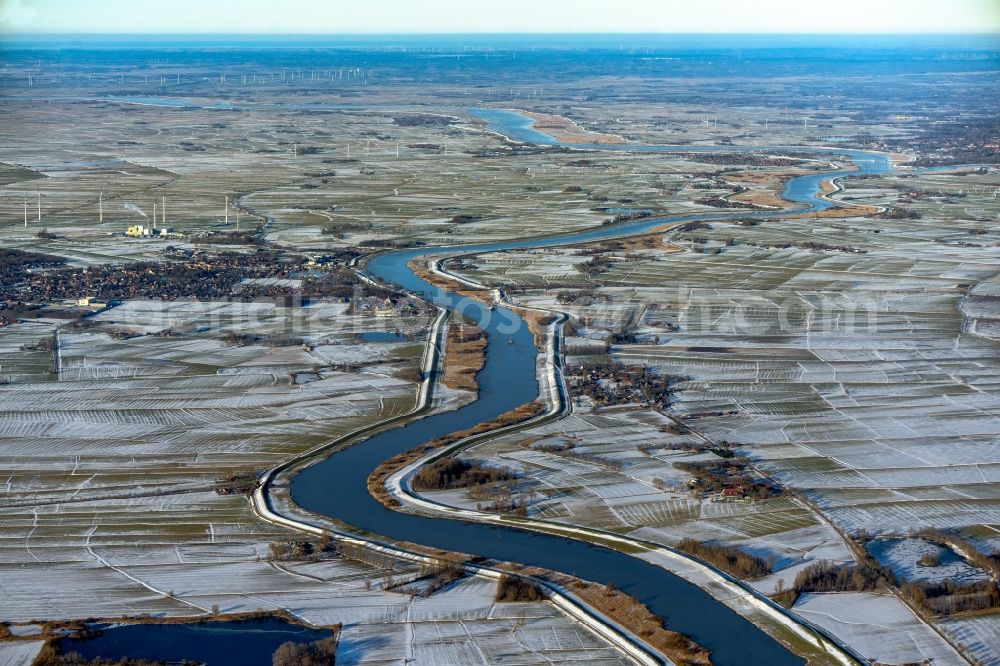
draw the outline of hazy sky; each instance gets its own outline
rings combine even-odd
[[[1000,0],[754,0],[0,0],[0,32],[336,33],[556,32],[934,32],[1000,32]]]

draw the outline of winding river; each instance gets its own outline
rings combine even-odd
[[[431,547],[546,568],[615,586],[643,602],[672,629],[684,633],[712,652],[712,663],[722,666],[757,664],[791,666],[805,663],[768,635],[704,591],[661,568],[621,552],[581,541],[510,527],[407,514],[386,509],[367,493],[367,477],[382,461],[432,439],[470,427],[538,398],[536,363],[538,350],[525,322],[507,307],[491,310],[480,303],[426,283],[406,267],[410,260],[431,255],[453,255],[572,244],[647,232],[665,223],[738,218],[787,216],[791,211],[746,211],[734,213],[712,213],[639,220],[578,232],[516,241],[395,251],[376,255],[367,262],[366,271],[373,278],[411,291],[438,305],[458,311],[481,326],[489,335],[484,368],[476,375],[480,388],[477,400],[458,409],[416,419],[399,428],[381,432],[339,451],[301,471],[290,482],[291,497],[298,505],[376,535]],[[812,173],[788,180],[781,196],[800,205],[794,212],[820,211],[833,205],[819,195],[822,181],[844,176],[891,171],[891,158],[879,153],[836,148],[723,146],[684,146],[564,144],[533,128],[533,120],[515,112],[493,109],[468,109],[468,113],[485,121],[489,129],[520,143],[594,151],[699,152],[761,152],[835,157],[853,163],[855,168]],[[167,98],[113,98],[104,101],[177,107],[241,108],[246,105]],[[96,654],[107,654],[107,639],[115,630],[110,630],[92,646]],[[226,641],[227,648],[240,653],[240,642]],[[205,640],[220,641],[220,636],[206,634]]]
[[[479,399],[461,408],[415,420],[402,427],[379,433],[356,445],[340,450],[300,472],[291,482],[292,497],[298,505],[390,539],[551,569],[617,587],[643,602],[672,629],[684,633],[712,652],[712,662],[721,666],[743,664],[795,665],[805,663],[769,636],[699,588],[661,568],[620,552],[575,540],[513,528],[414,515],[388,510],[368,494],[366,481],[371,471],[386,459],[429,440],[470,427],[537,398],[536,349],[527,325],[507,307],[490,311],[486,306],[425,282],[406,267],[410,260],[431,255],[462,254],[571,244],[650,231],[667,221],[660,217],[545,238],[464,246],[425,248],[384,253],[373,257],[365,266],[369,276],[419,294],[438,305],[457,310],[484,328],[489,336],[484,368],[478,373]],[[856,169],[811,174],[789,179],[782,196],[801,205],[799,212],[823,210],[833,205],[819,196],[821,181],[843,176],[891,171],[890,157],[878,153],[834,148],[768,147],[769,153],[841,156],[853,163]],[[564,146],[552,137],[534,130],[531,120],[514,112],[490,109],[471,109],[469,113],[486,121],[492,130],[519,142],[550,146]],[[623,150],[661,152],[730,151],[746,152],[754,147],[725,146],[577,145],[565,146],[583,150]],[[668,218],[672,222],[789,215],[788,211],[713,213]]]

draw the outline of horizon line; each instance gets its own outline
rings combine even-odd
[[[992,31],[971,30],[963,31],[858,31],[854,32],[834,31],[708,31],[662,32],[616,31],[598,32],[576,31],[449,31],[383,32],[367,31],[345,32],[268,32],[262,31],[228,32],[197,31],[183,32],[116,31],[105,32],[101,31],[66,32],[8,31],[0,30],[0,39],[7,37],[68,37],[133,36],[196,37],[200,36],[231,37],[270,36],[281,37],[405,37],[448,36],[663,36],[773,36],[777,35],[798,36],[826,35],[863,36],[948,36],[971,35],[1000,37],[1000,30]]]

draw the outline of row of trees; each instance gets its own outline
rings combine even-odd
[[[495,602],[534,602],[544,599],[544,593],[541,587],[532,580],[518,576],[503,574],[498,581],[495,597]]]
[[[972,612],[1000,608],[1000,589],[994,581],[987,580],[969,584],[956,584],[953,580],[933,581],[920,581],[904,582],[900,587],[901,592],[918,605],[937,615],[945,616],[963,612]]]
[[[1000,578],[1000,551],[995,550],[989,554],[981,552],[972,542],[955,534],[932,528],[926,528],[918,532],[915,536],[944,545],[956,551],[973,565],[987,571],[995,578]]]
[[[702,542],[689,538],[684,538],[676,545],[677,549],[700,558],[741,579],[752,579],[762,577],[772,572],[773,560],[759,557],[732,546]]]
[[[932,581],[928,580],[909,581],[898,579],[894,574],[871,557],[866,557],[864,561],[856,564],[840,565],[827,561],[819,561],[803,569],[796,577],[791,588],[786,589],[780,580],[773,598],[786,607],[791,607],[801,593],[810,592],[878,591],[894,586],[915,605],[935,615],[944,616],[965,612],[975,612],[1000,608],[1000,589],[993,579],[964,584],[957,583],[951,580]]]
[[[32,663],[32,666],[166,666],[167,662],[162,660],[119,658],[115,659],[98,657],[88,658],[77,652],[61,653],[54,641],[49,641],[40,651]],[[202,666],[199,662],[185,661],[181,662],[178,666]]]
[[[333,636],[309,643],[297,643],[291,641],[281,644],[272,656],[272,666],[333,666],[335,662],[337,642],[337,637]]]
[[[769,480],[762,478],[754,478],[751,474],[749,460],[734,456],[718,461],[674,462],[673,467],[691,474],[701,489],[712,492],[720,492],[730,489],[738,489],[745,495],[759,499],[765,499],[782,493],[782,488]]]
[[[422,591],[422,596],[428,597],[438,590],[450,585],[465,576],[465,571],[462,563],[448,560],[444,560],[428,565],[422,565],[421,569],[421,573],[429,577],[428,583]]]
[[[444,458],[425,466],[413,476],[412,485],[416,490],[434,490],[475,486],[516,479],[515,473],[510,469],[498,467],[487,467],[456,458]]]
[[[26,276],[28,269],[57,267],[65,263],[65,259],[57,256],[27,251],[11,248],[0,248],[0,284],[9,285],[18,282]]]

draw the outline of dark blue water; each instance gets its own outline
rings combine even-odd
[[[399,73],[414,80],[438,81],[443,74],[459,85],[542,85],[562,77],[680,77],[686,79],[684,86],[666,86],[658,93],[691,102],[691,78],[706,80],[711,87],[719,88],[712,79],[740,76],[744,81],[761,77],[798,76],[796,91],[810,85],[808,78],[826,79],[817,83],[834,101],[842,91],[856,99],[860,90],[870,95],[881,91],[883,97],[909,96],[908,86],[887,86],[879,77],[884,75],[994,71],[1000,56],[1000,41],[995,34],[967,35],[613,35],[309,35],[22,35],[7,33],[0,42],[0,52],[6,62],[57,65],[81,62],[93,67],[107,67],[116,77],[120,71],[158,70],[163,64],[241,67],[264,73],[270,68],[370,67]],[[802,99],[792,93],[787,101],[797,105]],[[987,106],[991,96],[982,96],[978,103]]]
[[[297,626],[276,618],[267,618],[232,622],[213,621],[201,623],[175,624],[98,625],[96,629],[104,632],[97,638],[79,640],[68,638],[60,642],[62,653],[77,652],[87,659],[98,657],[116,659],[124,657],[175,662],[186,660],[205,663],[209,666],[227,666],[231,664],[246,666],[271,666],[273,652],[284,642],[308,643],[334,636],[331,630]]]

